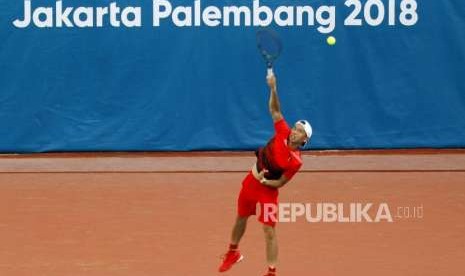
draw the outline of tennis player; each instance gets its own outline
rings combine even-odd
[[[273,74],[267,77],[267,83],[270,89],[269,110],[274,123],[275,133],[271,140],[267,143],[265,147],[261,148],[256,151],[257,161],[242,183],[242,187],[238,199],[238,204],[237,217],[232,232],[229,249],[224,256],[219,271],[224,272],[243,259],[238,247],[241,239],[245,232],[248,219],[251,215],[256,215],[257,203],[260,207],[259,210],[258,219],[263,225],[266,244],[266,253],[268,268],[268,272],[264,276],[275,276],[278,254],[278,247],[275,229],[276,221],[264,215],[265,207],[275,206],[277,211],[278,197],[278,189],[282,187],[292,178],[302,165],[302,161],[299,148],[305,145],[309,140],[312,134],[312,127],[307,121],[303,120],[297,121],[292,129],[288,125],[284,119],[281,110],[277,92],[276,79]]]

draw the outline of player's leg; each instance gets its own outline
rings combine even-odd
[[[241,239],[245,232],[247,223],[248,217],[243,217],[238,215],[237,217],[232,231],[231,240],[228,251],[224,254],[222,262],[219,269],[219,272],[224,272],[228,270],[235,264],[243,260],[243,256],[240,252],[238,247]]]
[[[239,245],[239,243],[246,230],[248,218],[251,216],[256,214],[256,208],[258,200],[257,196],[257,192],[251,187],[251,182],[256,181],[253,177],[250,172],[243,181],[241,190],[238,197],[237,202],[237,215],[234,227],[231,236],[231,245]]]
[[[263,225],[263,227],[266,245],[266,256],[268,268],[268,272],[265,276],[276,276],[276,267],[278,260],[278,245],[276,229],[277,218],[279,217],[278,210],[278,190],[268,190],[270,191],[263,192],[260,197],[260,209],[259,220]]]
[[[240,252],[238,247],[239,243],[245,232],[248,220],[248,216],[243,216],[237,215],[235,223],[232,231],[231,238],[231,242],[229,248],[227,252],[223,257],[223,261],[219,269],[220,272],[224,272],[228,270],[235,264],[241,261],[243,257]]]
[[[236,218],[236,220],[232,231],[231,238],[231,246],[238,245],[239,245],[240,241],[244,234],[246,230],[248,219],[249,218],[248,216],[244,217],[242,217],[238,215]]]
[[[273,226],[268,225],[264,224],[263,227],[265,237],[266,245],[266,253],[268,268],[268,272],[265,276],[270,276],[275,275],[277,262],[278,258],[278,245],[276,232],[276,228]]]
[[[243,182],[243,186],[239,195],[237,203],[238,203],[237,215],[235,223],[233,229],[232,228],[231,241],[228,251],[223,257],[223,261],[219,269],[220,272],[224,272],[228,270],[235,264],[241,261],[243,258],[239,250],[239,243],[245,232],[249,215],[255,215],[256,211],[256,204],[257,202],[254,198],[255,192],[248,188],[248,181],[250,181],[250,176],[247,176]]]
[[[228,251],[224,254],[222,263],[219,269],[220,272],[224,272],[228,270],[235,264],[243,260],[243,256],[239,250],[239,243],[245,232],[248,220],[248,216],[242,216],[238,215],[235,222],[232,232],[231,237],[231,242]]]

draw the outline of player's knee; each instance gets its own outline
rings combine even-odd
[[[275,239],[276,234],[275,229],[274,227],[266,225],[264,225],[263,228],[265,236],[266,241],[267,240],[271,240]]]
[[[247,223],[248,217],[245,217],[237,216],[236,220],[236,224],[241,225],[245,225]]]

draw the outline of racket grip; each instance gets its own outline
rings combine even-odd
[[[267,78],[269,78],[273,76],[274,75],[272,67],[269,67],[267,70]]]

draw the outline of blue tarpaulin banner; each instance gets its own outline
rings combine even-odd
[[[465,6],[462,0],[363,0],[332,1],[326,0],[215,0],[113,0],[14,0],[0,0],[0,152],[92,151],[249,150],[264,144],[273,134],[272,122],[268,112],[268,90],[265,79],[266,67],[256,48],[256,31],[262,26],[269,26],[279,34],[284,50],[275,65],[282,110],[289,124],[299,119],[308,119],[313,126],[314,134],[310,143],[311,149],[351,149],[374,148],[465,147]],[[328,36],[334,36],[338,42],[332,47],[326,43]]]

